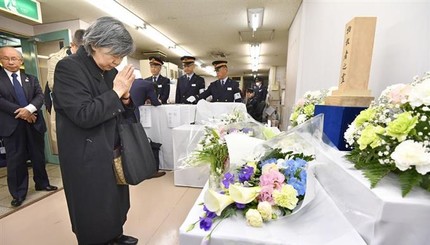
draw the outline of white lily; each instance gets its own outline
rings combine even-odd
[[[242,187],[244,186],[230,184],[229,188],[229,192],[232,199],[236,202],[241,204],[245,204],[249,203],[255,199],[259,194],[261,189],[262,188],[258,186],[256,187]]]
[[[234,202],[234,201],[230,196],[222,194],[210,189],[208,189],[205,194],[204,197],[204,202],[206,207],[209,211],[214,212],[219,216],[225,208]]]

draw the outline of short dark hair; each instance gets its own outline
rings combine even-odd
[[[80,29],[76,30],[73,36],[72,41],[76,46],[81,46],[83,43],[83,38],[85,31],[84,29]]]
[[[246,93],[254,93],[254,90],[250,88],[249,87],[246,91]]]

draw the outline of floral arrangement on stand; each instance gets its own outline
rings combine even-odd
[[[199,220],[189,226],[188,231],[193,229],[199,222],[199,227],[206,231],[211,230],[206,238],[209,239],[214,229],[222,220],[240,213],[244,215],[248,225],[255,227],[261,227],[264,223],[292,213],[306,194],[307,168],[308,162],[315,158],[312,156],[307,156],[301,153],[285,152],[280,148],[269,149],[271,150],[257,161],[250,161],[234,170],[224,173],[221,182],[221,190],[208,189],[204,196],[203,213]]]
[[[293,108],[293,112],[290,117],[290,127],[294,127],[303,123],[308,120],[314,116],[315,105],[324,104],[325,98],[331,94],[333,90],[337,89],[337,87],[333,87],[329,89],[318,90],[314,91],[309,91],[304,94],[303,98],[300,98],[294,106]]]
[[[209,182],[210,188],[219,189],[220,187],[220,179],[225,172],[230,169],[228,149],[225,138],[226,135],[234,133],[238,133],[247,135],[251,137],[255,137],[267,139],[274,137],[277,133],[270,128],[267,128],[253,119],[247,114],[235,109],[232,113],[223,115],[220,119],[214,120],[206,125],[204,131],[204,135],[197,145],[196,149],[184,160],[186,166],[197,166],[207,164],[210,166]]]
[[[372,102],[369,108],[361,112],[350,125],[344,136],[347,142],[354,149],[346,156],[357,168],[363,170],[364,174],[370,181],[371,187],[375,187],[379,181],[389,173],[393,173],[399,176],[403,196],[407,195],[413,187],[420,186],[430,192],[430,126],[429,122],[430,114],[430,72],[420,78],[416,77],[411,84],[396,84],[385,89],[377,101]]]

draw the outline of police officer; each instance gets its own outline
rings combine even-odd
[[[205,79],[194,73],[195,63],[195,57],[189,56],[182,56],[181,60],[183,64],[184,75],[178,78],[178,81],[176,89],[176,96],[175,103],[186,104],[196,104],[197,102],[193,96],[196,96],[203,92],[205,88]]]
[[[227,61],[221,60],[217,60],[212,63],[215,69],[218,79],[210,84],[207,90],[200,94],[196,96],[197,100],[201,99],[205,99],[211,95],[212,95],[212,102],[242,102],[241,93],[238,82],[228,78],[228,72]]]
[[[257,78],[255,82],[254,90],[256,101],[257,99],[257,103],[259,103],[266,100],[267,95],[268,91],[267,92],[267,87],[263,85],[262,81]]]
[[[167,101],[169,97],[170,89],[170,79],[161,75],[160,74],[161,68],[164,63],[160,58],[152,56],[153,57],[149,57],[150,69],[152,76],[145,79],[152,81],[156,90],[157,98],[159,98],[160,99],[162,104],[167,104]]]

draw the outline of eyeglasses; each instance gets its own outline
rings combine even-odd
[[[7,62],[11,61],[14,62],[21,61],[21,58],[15,57],[10,57],[12,58],[6,57],[1,57],[1,60]]]

